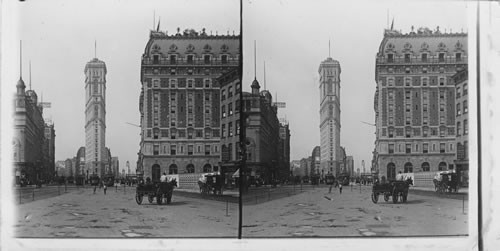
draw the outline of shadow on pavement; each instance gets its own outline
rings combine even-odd
[[[421,204],[425,202],[424,200],[414,200],[408,199],[406,203],[401,203],[404,204]]]

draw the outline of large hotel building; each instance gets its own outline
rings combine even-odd
[[[375,171],[378,171],[378,176],[393,179],[398,172],[407,173],[433,171],[453,169],[456,151],[456,137],[457,133],[456,122],[456,100],[455,83],[452,78],[457,72],[467,67],[467,33],[440,33],[439,28],[434,31],[424,28],[404,34],[394,30],[386,30],[378,51],[376,61],[376,80],[377,86],[374,107],[376,114],[376,128]]]
[[[142,58],[141,71],[141,83],[142,87],[139,106],[141,117],[141,138],[138,165],[138,169],[144,176],[157,180],[164,171],[168,174],[195,173],[217,171],[221,152],[220,103],[223,96],[230,94],[220,94],[220,87],[216,79],[226,72],[239,66],[239,35],[215,35],[207,34],[204,28],[201,33],[187,28],[183,33],[178,28],[177,33],[169,35],[165,32],[152,30]]]

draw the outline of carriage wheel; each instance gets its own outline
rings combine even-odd
[[[375,203],[375,205],[378,201],[378,194],[374,192],[373,191],[371,196],[373,203]]]
[[[143,195],[140,193],[136,193],[135,199],[136,199],[137,204],[141,205],[140,204],[142,203],[143,199]]]
[[[394,202],[394,204],[398,202],[398,194],[395,190],[392,194],[393,204]]]
[[[390,198],[390,194],[386,193],[384,193],[384,201],[387,202],[388,202]]]
[[[148,199],[149,203],[153,203],[154,201],[154,196],[152,195],[148,195]]]

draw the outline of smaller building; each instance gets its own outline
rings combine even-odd
[[[468,126],[469,122],[468,115],[468,72],[466,69],[456,73],[452,78],[455,83],[456,93],[456,159],[453,161],[456,167],[456,171],[459,175],[460,181],[463,186],[468,186],[469,171],[468,136]]]
[[[346,171],[352,178],[354,174],[354,161],[353,156],[347,156],[346,159]]]
[[[113,173],[115,178],[118,178],[120,173],[119,172],[119,161],[118,157],[112,157],[111,164],[112,173]]]
[[[45,123],[44,152],[44,162],[43,166],[44,166],[43,176],[47,181],[52,179],[55,175],[56,170],[55,169],[55,133],[54,124],[52,123]]]
[[[323,169],[322,171],[320,166],[321,162],[321,153],[320,146],[316,146],[313,150],[311,156],[311,161],[312,159],[311,166],[311,170],[309,175],[311,176],[314,175],[321,175],[319,176],[323,179],[325,174],[326,174]]]

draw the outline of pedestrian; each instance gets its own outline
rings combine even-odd
[[[341,195],[342,193],[342,184],[339,184],[339,189]]]
[[[105,195],[106,193],[107,188],[106,183],[103,182],[103,189]]]

